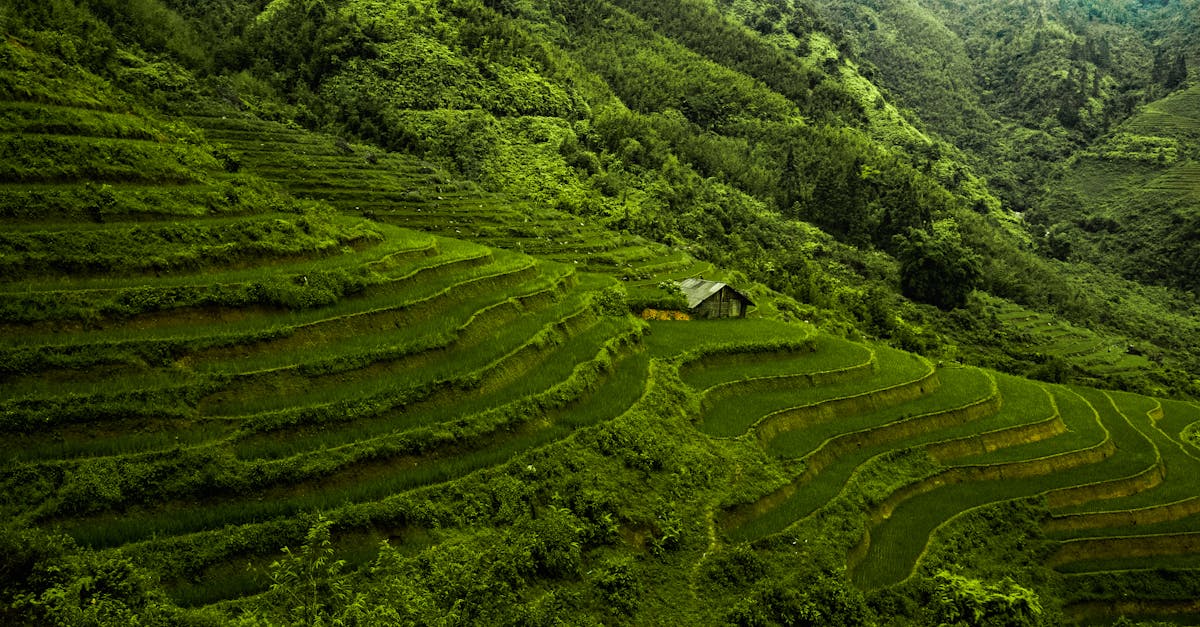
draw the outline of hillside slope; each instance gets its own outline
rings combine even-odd
[[[1050,625],[1074,618],[1126,614],[1177,617],[1193,611],[1200,555],[1194,482],[1200,409],[1188,403],[1045,384],[961,366],[767,317],[803,312],[786,297],[754,286],[758,319],[645,323],[628,312],[636,299],[669,299],[658,281],[721,270],[670,247],[604,229],[544,203],[484,189],[420,158],[268,120],[207,100],[184,117],[160,115],[95,74],[9,39],[0,105],[12,156],[0,178],[4,197],[0,428],[9,443],[1,465],[3,622],[21,624],[349,624],[763,623],[930,624],[974,612],[988,620]]]
[[[1195,86],[1151,103],[1067,165],[1061,175],[1061,187],[1046,201],[1042,220],[1052,225],[1050,247],[1059,257],[1114,267],[1127,276],[1148,283],[1197,291],[1196,207],[1200,197],[1200,152],[1196,147],[1200,137],[1200,87]]]

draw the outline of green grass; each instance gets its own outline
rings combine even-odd
[[[540,394],[558,382],[566,379],[582,360],[593,358],[598,343],[622,330],[622,324],[606,322],[569,340],[547,357],[525,377],[518,377],[508,385],[483,393],[464,393],[453,399],[423,404],[411,404],[398,411],[365,416],[343,425],[301,425],[286,430],[255,434],[240,438],[234,445],[239,458],[280,458],[304,452],[342,446],[390,435],[403,434],[406,429],[443,423],[464,415],[482,414],[493,409],[498,410],[532,396]],[[622,398],[621,393],[610,389],[612,399]],[[609,399],[597,398],[594,404],[604,402]],[[638,382],[634,387],[640,389],[645,382]]]
[[[723,353],[755,353],[757,347],[803,342],[813,337],[815,332],[812,326],[759,319],[730,319],[726,320],[702,320],[679,322],[650,321],[650,331],[644,339],[652,357],[663,358],[682,356],[690,352],[701,354],[712,351]]]
[[[954,461],[954,465],[987,465],[1019,462],[1102,445],[1108,436],[1097,409],[1076,394],[1064,388],[1054,387],[1053,398],[1067,429],[1066,433],[1050,439],[1007,447],[986,453],[960,458]]]
[[[199,446],[231,436],[238,425],[229,421],[198,421],[133,419],[124,422],[117,420],[94,424],[75,425],[51,430],[41,430],[28,434],[5,434],[6,439],[10,444],[2,458],[9,463],[61,460],[98,457],[116,457],[183,447]]]
[[[1117,447],[1122,460],[1127,460],[1126,464],[1140,472],[1155,466],[1160,462],[1161,457],[1157,443],[1135,425],[1148,422],[1147,412],[1156,407],[1157,403],[1152,399],[1128,395],[1116,396],[1096,390],[1075,388],[1076,392],[1088,400],[1090,404],[1101,411],[1103,421]],[[1105,499],[1057,510],[1056,513],[1071,513],[1093,511],[1104,511],[1142,504],[1160,503],[1164,493],[1151,489],[1129,497]]]
[[[519,316],[519,306],[504,295],[486,294],[480,302],[469,301],[447,312],[445,319],[434,319],[433,323],[444,325],[442,331],[456,334],[472,327],[468,324],[472,316],[490,307],[501,306],[505,314],[486,323],[496,333],[483,344],[484,330],[475,331],[480,341],[456,344],[451,337],[429,343],[436,335],[402,339],[394,348],[385,346],[364,358],[352,360],[353,369],[362,371],[350,376],[343,375],[340,368],[319,379],[291,366],[278,366],[272,370],[287,369],[251,377],[213,399],[205,410],[215,415],[245,415],[297,405],[324,404],[353,397],[361,398],[394,391],[397,387],[395,377],[404,382],[400,389],[414,389],[433,381],[456,380],[455,374],[470,372],[487,367],[506,354],[519,348],[540,330],[581,312],[586,305],[581,295],[566,299],[554,306],[530,315]],[[552,289],[553,282],[529,286],[527,293],[539,293]],[[318,352],[330,351],[330,347],[317,347]],[[431,350],[444,345],[447,351]],[[451,315],[456,309],[462,317]]]
[[[688,364],[681,373],[682,380],[695,389],[713,393],[716,387],[736,386],[739,382],[748,382],[761,378],[784,377],[789,375],[828,372],[857,367],[870,363],[873,358],[871,350],[863,345],[825,334],[818,334],[811,350],[791,351],[780,353],[755,353],[742,360],[729,359],[711,363],[701,360]]]
[[[18,297],[25,293],[50,292],[109,291],[125,289],[145,290],[152,288],[180,287],[261,281],[264,274],[261,268],[254,266],[200,274],[184,273],[165,276],[139,276],[132,280],[129,276],[105,275],[90,277],[72,277],[59,279],[11,280],[3,284],[3,297]],[[366,223],[358,218],[339,216],[319,216],[319,220],[348,233],[360,229],[365,233],[379,233],[379,242],[392,241],[388,246],[368,246],[361,249],[342,249],[341,254],[332,257],[292,259],[272,266],[272,271],[299,275],[331,270],[356,268],[405,248],[428,248],[431,236],[413,231],[372,223]]]
[[[219,170],[219,163],[206,149],[182,144],[120,139],[14,134],[0,133],[0,180],[12,182],[113,181],[123,182],[136,181],[148,183],[203,183]]]
[[[157,324],[148,324],[144,316],[127,325],[116,325],[106,330],[87,333],[26,333],[16,346],[0,346],[3,363],[0,370],[9,376],[5,397],[37,389],[39,378],[53,372],[57,385],[67,390],[71,385],[101,378],[109,381],[120,377],[123,368],[141,372],[155,368],[219,371],[221,361],[274,351],[286,352],[318,342],[372,334],[382,326],[392,327],[425,319],[446,306],[438,304],[449,299],[428,292],[436,288],[439,277],[452,284],[485,279],[498,287],[506,282],[503,278],[487,278],[499,271],[495,267],[481,266],[468,257],[437,257],[415,266],[404,280],[366,290],[370,295],[342,299],[327,308],[270,312],[261,310],[220,323],[209,322],[226,317],[214,311],[205,316],[197,316],[197,324],[186,324],[188,319],[179,313],[173,325],[160,316]]]
[[[147,117],[128,113],[112,113],[75,107],[23,102],[0,102],[0,133],[49,134],[148,140],[166,140],[168,133],[178,129],[172,129]]]
[[[345,229],[333,222],[313,217],[290,214],[268,215],[252,217],[223,217],[183,224],[147,223],[128,225],[74,225],[56,230],[40,230],[29,232],[14,229],[0,236],[0,281],[26,280],[30,276],[134,275],[151,273],[196,272],[211,268],[254,266],[259,269],[281,260],[321,257],[340,252],[346,246],[380,239],[378,233],[362,228]]]
[[[833,451],[837,455],[831,461],[821,460],[819,468],[806,468],[792,483],[798,490],[777,506],[762,513],[731,532],[731,536],[740,540],[757,539],[783,530],[794,522],[815,512],[841,492],[857,468],[867,460],[893,449],[919,445],[947,437],[956,428],[905,430],[903,425],[944,412],[961,408],[992,398],[996,393],[992,379],[986,372],[971,368],[951,368],[938,371],[942,384],[937,390],[913,401],[871,412],[857,413],[833,422],[820,423],[809,429],[786,432],[771,442],[767,449],[778,456],[805,460],[809,464],[816,464],[823,451]],[[976,420],[957,425],[958,430],[978,428]],[[887,434],[889,429],[894,430],[894,435]]]
[[[628,384],[645,377],[645,359],[634,357],[632,362],[618,364],[618,372],[625,371],[613,384],[625,388],[618,393],[612,387],[602,386],[579,405],[568,406],[546,428],[536,428],[509,438],[501,438],[476,449],[470,449],[443,456],[434,455],[416,464],[379,464],[370,469],[352,468],[321,480],[256,494],[240,494],[238,499],[212,499],[202,507],[195,507],[194,501],[179,502],[147,510],[73,520],[64,523],[64,530],[85,545],[101,547],[121,545],[154,536],[175,535],[234,524],[243,524],[263,521],[304,511],[332,509],[343,504],[370,501],[392,494],[451,479],[479,469],[507,461],[513,456],[569,435],[573,430],[603,419],[611,419],[629,407],[640,394],[640,386]]]
[[[1126,348],[1130,343],[1130,339],[1120,336],[1094,332],[1089,329],[1078,327],[1050,315],[1026,309],[1008,302],[997,302],[995,306],[997,319],[1009,330],[1013,341],[1019,344],[1024,352],[1031,354],[1041,354],[1063,358],[1086,373],[1096,377],[1104,377],[1143,370],[1151,364],[1145,356],[1126,354]],[[1110,180],[1112,176],[1106,174],[1101,179]]]
[[[245,215],[274,211],[289,211],[294,213],[303,210],[299,203],[281,194],[277,189],[263,181],[243,176],[223,178],[210,184],[149,185],[135,184],[0,184],[0,216],[11,226],[57,222],[144,222],[202,218],[212,216]]]
[[[771,453],[784,458],[803,458],[837,437],[880,428],[917,418],[963,407],[994,397],[998,394],[991,378],[986,372],[972,368],[943,368],[938,370],[939,388],[915,400],[873,411],[861,412],[843,417],[836,421],[814,424],[811,428],[784,432],[770,442],[766,449]],[[922,436],[937,438],[936,434],[926,431]]]
[[[1059,414],[1050,394],[1041,384],[995,372],[990,374],[994,378],[1002,403],[998,412],[977,422],[946,430],[940,434],[944,439],[929,444],[926,449],[938,460],[944,462],[974,455],[989,450],[1028,443],[1028,434],[1014,440],[1026,428],[1059,419]]]
[[[1190,455],[1194,457],[1200,457],[1200,449],[1186,434],[1191,426],[1200,424],[1200,406],[1190,403],[1167,400],[1162,400],[1164,415],[1154,423],[1155,428],[1171,439],[1179,443],[1182,448]]]
[[[132,326],[190,324],[218,318],[243,318],[246,308],[261,305],[272,307],[275,313],[284,308],[301,308],[334,303],[338,297],[332,290],[370,291],[374,286],[385,286],[390,280],[385,267],[380,274],[372,271],[372,262],[381,261],[398,250],[384,246],[370,246],[360,250],[344,248],[337,255],[321,258],[307,258],[274,264],[270,273],[248,268],[203,274],[171,274],[161,277],[140,276],[135,282],[128,278],[101,275],[78,279],[24,281],[3,286],[0,301],[6,324],[25,332],[48,328],[56,332],[62,327],[85,322],[91,327],[109,328],[133,316],[141,316]],[[309,285],[304,279],[311,276],[318,280]],[[421,248],[428,249],[430,241],[426,240]],[[225,307],[230,316],[221,315]]]
[[[1144,468],[1145,458],[1134,453],[1125,453],[1118,448],[1117,453],[1102,463],[1074,464],[1056,468],[1046,467],[1032,476],[1019,472],[998,480],[956,482],[911,496],[896,506],[889,518],[871,530],[871,542],[867,555],[853,572],[853,580],[862,587],[872,589],[899,582],[911,573],[928,540],[937,528],[963,511],[990,503],[1046,493],[1053,490],[1126,477]],[[1062,456],[1103,442],[1107,435],[1104,425],[1114,424],[1123,419],[1114,408],[1095,408],[1083,397],[1063,389],[1057,389],[1056,398],[1064,418],[1072,429],[1088,432],[1077,436],[1073,432],[1032,445],[1016,447],[969,459],[979,460],[990,458],[989,464],[1014,463],[1012,452],[1019,451],[1018,458],[1031,459],[1031,453]],[[1089,412],[1094,422],[1094,428],[1087,428]]]
[[[1200,555],[1194,554],[1182,555],[1154,555],[1082,560],[1061,565],[1055,569],[1065,575],[1068,581],[1081,579],[1091,575],[1103,575],[1128,571],[1153,571],[1179,569],[1200,570]]]
[[[1157,568],[1181,568],[1194,569],[1200,566],[1200,537],[1194,524],[1188,528],[1176,529],[1159,526],[1134,535],[1076,539],[1065,541],[1059,545],[1059,552],[1049,556],[1048,560],[1056,570],[1071,573],[1102,573],[1108,571],[1123,571],[1150,567]]]
[[[747,398],[732,397],[723,399],[711,405],[707,410],[700,425],[701,431],[715,437],[732,437],[742,434],[762,422],[783,417],[787,411],[869,394],[908,384],[925,377],[930,371],[928,363],[915,356],[878,345],[875,349],[878,368],[876,372],[866,377],[813,388],[801,388],[756,394]]]

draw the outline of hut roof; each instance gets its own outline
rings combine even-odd
[[[724,283],[695,278],[689,278],[677,283],[686,297],[689,309],[693,309],[713,295],[727,287],[743,300],[750,306],[755,305],[745,294]]]

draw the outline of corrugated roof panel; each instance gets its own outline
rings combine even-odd
[[[687,297],[689,309],[695,308],[705,300],[725,287],[727,284],[695,278],[688,278],[678,283],[685,296]]]

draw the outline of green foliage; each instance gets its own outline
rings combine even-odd
[[[0,529],[0,544],[4,558],[0,568],[4,606],[0,611],[6,622],[13,624],[69,626],[102,626],[123,624],[164,625],[177,624],[177,612],[172,609],[150,575],[125,558],[111,555],[106,556],[80,550],[67,538],[21,527],[11,520]]]
[[[934,575],[933,605],[932,612],[934,620],[943,625],[983,626],[996,625],[1029,627],[1042,625],[1042,609],[1037,595],[1032,591],[1016,584],[1010,579],[991,584],[945,571],[940,571]]]
[[[636,562],[629,559],[612,559],[600,566],[594,580],[594,585],[601,591],[602,601],[615,615],[635,616],[645,590]]]
[[[1077,364],[1112,328],[1084,337],[1024,329],[981,288],[1038,309],[1127,330],[1140,372],[1115,367],[1105,382],[1166,392],[1196,389],[1192,302],[1037,257],[1019,219],[1001,212],[995,189],[1016,209],[1034,206],[1049,163],[1097,135],[1107,138],[1072,163],[1099,181],[1118,169],[1176,191],[1187,183],[1190,137],[1135,126],[1104,137],[1136,104],[1186,80],[1186,66],[1126,35],[1122,19],[1145,26],[1168,14],[1092,2],[1084,9],[973,3],[951,20],[949,3],[669,1],[288,0],[58,0],[4,7],[0,114],[4,277],[1,430],[18,441],[2,470],[5,516],[63,527],[101,553],[18,526],[0,533],[5,623],[510,624],[600,623],[871,624],[896,619],[951,624],[1053,624],[1062,595],[1048,575],[1034,507],[973,513],[908,539],[934,537],[913,581],[868,602],[847,577],[847,558],[893,497],[944,470],[923,447],[900,449],[889,439],[942,402],[969,402],[992,390],[945,373],[946,393],[831,420],[766,450],[749,438],[707,436],[695,426],[739,419],[854,393],[864,405],[890,402],[884,388],[933,372],[927,362],[880,347],[871,373],[863,348],[769,319],[651,327],[628,317],[631,306],[680,307],[679,293],[658,282],[701,272],[752,286],[760,314],[807,320],[924,352],[959,353],[1055,381],[1098,375]],[[1146,460],[1146,443],[1088,413],[1092,400],[1057,392],[1068,433],[989,452],[991,463],[1038,451],[1073,452],[1112,436],[1117,453],[1094,473],[1108,479]],[[751,501],[808,472],[806,462],[771,456],[833,449],[858,437],[881,439],[813,471],[838,479],[774,507],[760,543],[724,545],[720,506]],[[1044,246],[1059,260],[1087,259],[1128,225],[1109,205],[1099,214],[1046,224]],[[555,265],[424,237],[294,200],[253,173],[353,213],[537,252]],[[1052,409],[1013,393],[1001,413],[956,425],[956,436],[981,436]],[[1190,268],[1195,228],[1184,211],[1151,251]],[[698,388],[747,389],[791,375],[773,394],[730,394],[711,405]],[[259,581],[244,573],[228,586],[211,585],[247,560],[265,563],[290,544]],[[1064,190],[1046,206],[1064,213],[1108,192]],[[228,601],[182,617],[148,573],[192,603]],[[1190,106],[1177,97],[1153,112],[1182,119]],[[1060,472],[1063,482],[1091,481],[1091,466]],[[150,109],[199,116],[162,120]],[[822,382],[829,368],[861,369]],[[892,526],[874,538],[888,551]],[[966,92],[980,78],[990,93]]]
[[[980,262],[977,256],[963,246],[957,233],[949,223],[940,222],[929,231],[910,229],[906,236],[897,236],[896,244],[901,268],[901,288],[908,297],[946,309],[962,307],[973,289],[977,286],[981,276]]]
[[[294,551],[287,546],[282,549],[284,557],[271,563],[268,574],[271,583],[266,602],[277,608],[275,614],[289,624],[310,626],[341,623],[345,616],[358,608],[351,607],[356,600],[347,581],[341,576],[347,562],[335,558],[330,532],[332,521],[318,518],[317,522],[310,528],[301,547]]]
[[[791,573],[756,584],[750,596],[738,603],[726,616],[727,621],[738,626],[753,627],[772,625],[844,625],[848,626],[872,624],[872,615],[859,591],[843,579],[840,573],[809,567],[798,568]]]

